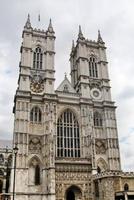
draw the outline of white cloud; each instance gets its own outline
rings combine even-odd
[[[22,0],[14,0],[10,1],[6,0],[1,2],[0,11],[1,15],[0,20],[1,27],[0,38],[0,112],[0,138],[12,138],[13,122],[13,116],[12,111],[14,94],[17,87],[17,82],[19,67],[19,50],[21,43],[21,33],[28,13],[30,13],[33,27],[39,25],[37,22],[38,13],[40,12],[41,18],[41,22],[40,26],[45,29],[47,29],[49,18],[52,18],[53,24],[56,34],[56,56],[55,60],[56,76],[56,86],[58,85],[64,76],[65,71],[69,73],[70,71],[69,56],[72,38],[76,40],[78,32],[78,24],[82,25],[83,32],[86,38],[93,39],[97,39],[97,30],[101,28],[102,35],[108,49],[107,52],[109,64],[109,68],[112,90],[112,94],[113,100],[115,100],[118,107],[117,112],[117,116],[119,131],[119,135],[121,143],[122,161],[124,169],[134,169],[133,147],[134,137],[134,131],[130,132],[134,126],[134,111],[133,107],[134,97],[134,83],[133,79],[134,69],[133,65],[134,55],[133,47],[134,43],[133,34],[134,36],[134,28],[132,20],[134,16],[133,12],[134,2],[133,0],[121,0],[67,0],[69,1],[61,0],[56,1],[50,0]],[[8,127],[4,126],[8,123]]]

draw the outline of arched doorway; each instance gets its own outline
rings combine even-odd
[[[78,189],[80,188],[76,186],[73,186],[69,187],[66,191],[65,200],[81,200],[82,198],[82,193],[80,189]]]
[[[73,191],[71,190],[69,190],[67,194],[67,196],[66,200],[75,200],[75,195]]]

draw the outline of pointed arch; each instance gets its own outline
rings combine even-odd
[[[42,163],[40,159],[37,155],[35,155],[31,157],[28,162],[28,166],[34,165],[33,166],[37,163],[39,163],[39,165],[42,165]]]
[[[75,185],[72,185],[66,189],[65,194],[65,198],[66,200],[70,200],[71,198],[71,200],[82,199],[82,190],[79,186]]]
[[[41,183],[41,164],[40,160],[38,156],[33,156],[29,161],[28,163],[29,167],[28,175],[29,185],[40,185]]]
[[[129,190],[129,186],[126,182],[124,185],[124,191],[128,191]]]
[[[42,114],[41,110],[38,106],[34,106],[31,110],[30,113],[30,121],[34,123],[41,123],[42,119]]]
[[[68,108],[62,112],[59,117],[57,121],[57,156],[60,157],[80,157],[80,137],[79,128],[79,124],[75,115],[72,111],[72,110]]]
[[[43,55],[42,50],[40,46],[36,47],[36,48],[33,54],[33,68],[36,69],[42,69],[43,57]]]

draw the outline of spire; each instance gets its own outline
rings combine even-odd
[[[78,39],[84,39],[81,28],[80,24],[79,27]]]
[[[104,43],[102,38],[101,35],[100,30],[98,30],[98,43]]]
[[[31,28],[30,15],[29,13],[27,19],[25,26],[23,27],[27,28]]]
[[[50,19],[48,28],[48,32],[53,33],[54,33],[54,30],[53,30],[51,18]]]

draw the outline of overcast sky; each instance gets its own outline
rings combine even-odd
[[[22,32],[28,13],[30,13],[32,25],[34,27],[40,26],[41,28],[46,30],[49,22],[49,18],[51,18],[56,35],[56,55],[55,59],[56,79],[56,87],[62,80],[66,71],[69,77],[70,66],[69,63],[69,56],[71,47],[72,39],[76,41],[78,33],[78,26],[81,25],[84,36],[89,39],[96,40],[98,28],[100,29],[104,41],[105,41],[107,48],[107,55],[109,63],[109,71],[112,89],[112,99],[116,102],[117,108],[117,117],[119,138],[122,163],[122,168],[125,170],[134,170],[134,91],[134,23],[134,0],[5,0],[1,0],[0,9],[0,139],[12,139],[13,129],[13,116],[12,112],[14,95],[17,87],[17,83],[19,68],[20,53],[19,52],[22,39],[21,38]],[[41,21],[38,25],[38,15],[40,11]]]

